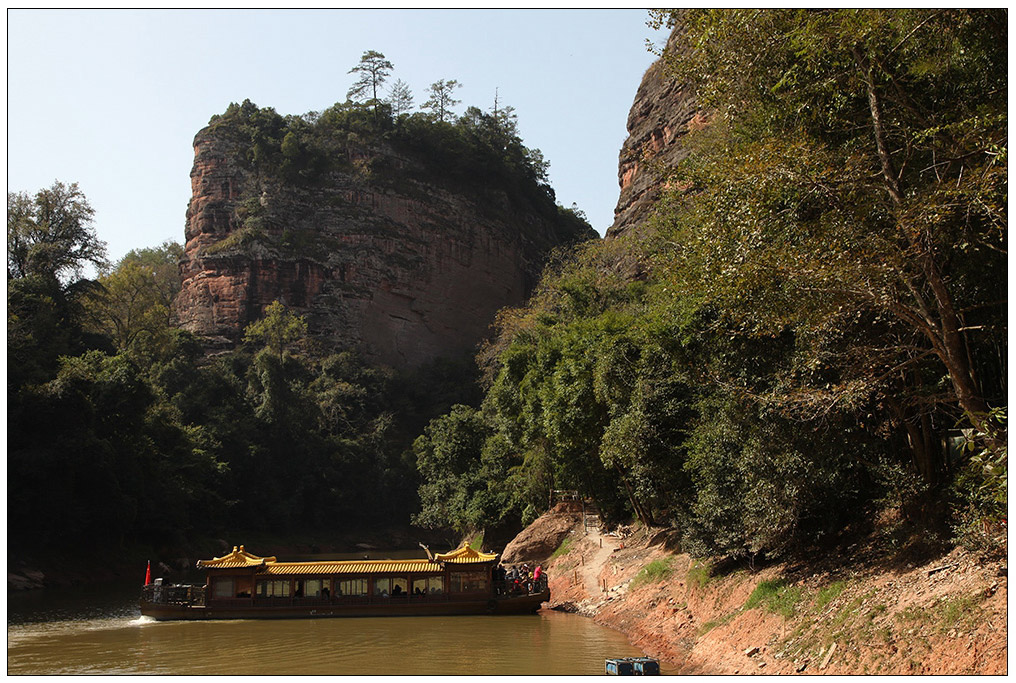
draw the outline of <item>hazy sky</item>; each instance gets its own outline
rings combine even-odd
[[[185,211],[189,198],[193,135],[230,104],[248,99],[286,115],[320,111],[344,99],[355,76],[348,74],[365,50],[380,50],[395,65],[390,83],[400,78],[413,90],[416,107],[425,102],[424,88],[441,78],[460,81],[458,114],[471,105],[489,110],[498,88],[500,102],[515,107],[524,144],[541,150],[550,163],[550,181],[562,205],[578,204],[601,235],[610,226],[618,197],[617,156],[626,135],[626,118],[643,73],[655,58],[646,49],[647,38],[660,45],[667,35],[646,27],[646,10],[373,10],[8,10],[8,190],[34,192],[58,180],[78,183],[96,211],[95,228],[115,261],[131,249],[184,240]]]

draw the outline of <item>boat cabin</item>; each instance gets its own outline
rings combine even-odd
[[[206,570],[205,601],[209,607],[236,605],[268,606],[283,604],[373,604],[386,602],[451,600],[492,594],[492,570],[498,555],[479,552],[466,546],[424,559],[396,560],[359,560],[296,562],[279,562],[276,557],[258,557],[239,546],[226,556],[198,561],[197,567]]]

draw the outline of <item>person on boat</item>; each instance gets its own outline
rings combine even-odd
[[[505,587],[505,591],[508,593],[512,592],[514,588],[515,582],[517,578],[517,572],[514,566],[512,565],[507,568],[506,572]]]
[[[531,592],[532,586],[532,573],[528,564],[529,563],[524,563],[521,570],[520,582],[523,589],[527,592]]]
[[[538,583],[540,579],[543,574],[542,565],[537,565],[534,570],[533,575],[533,579],[534,583]]]
[[[499,564],[494,571],[494,581],[496,593],[499,595],[505,593],[506,585],[506,570],[503,564]]]
[[[402,594],[402,590],[401,585],[397,584],[393,587],[392,592],[392,596],[397,596]]]

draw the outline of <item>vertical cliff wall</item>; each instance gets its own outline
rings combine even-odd
[[[357,349],[369,359],[399,367],[472,350],[484,338],[499,308],[521,304],[534,284],[550,248],[595,236],[590,227],[563,220],[522,196],[482,183],[473,188],[443,180],[445,168],[429,168],[427,159],[379,141],[364,145],[360,136],[348,135],[329,147],[324,171],[266,172],[248,134],[214,122],[195,137],[191,201],[187,213],[185,258],[181,264],[182,288],[175,306],[180,326],[203,337],[210,346],[227,348],[237,343],[246,325],[258,318],[266,306],[277,299],[307,319],[311,335],[326,349]]]
[[[690,130],[705,124],[705,118],[699,109],[691,88],[668,73],[664,61],[660,58],[647,70],[637,91],[627,122],[628,136],[619,155],[619,181],[620,191],[614,222],[607,232],[607,238],[612,238],[638,228],[647,218],[653,205],[666,185],[666,180],[661,171],[683,160],[689,152],[682,144],[683,136]],[[673,50],[675,34],[671,33],[667,48]]]

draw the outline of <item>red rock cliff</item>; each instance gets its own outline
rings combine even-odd
[[[705,123],[705,119],[699,109],[691,88],[667,72],[663,59],[656,61],[645,73],[630,111],[627,124],[629,134],[619,155],[619,177],[620,194],[614,222],[607,232],[607,238],[612,238],[637,228],[648,218],[653,205],[667,184],[660,171],[674,165],[687,157],[688,151],[682,144],[682,138],[690,130]],[[675,33],[671,33],[667,49],[673,49]]]
[[[221,349],[235,345],[245,328],[276,298],[307,319],[311,333],[327,349],[358,349],[369,359],[398,367],[474,349],[485,335],[498,309],[524,302],[551,247],[595,234],[574,235],[495,188],[484,188],[483,197],[470,196],[445,184],[427,182],[422,162],[380,144],[369,150],[349,145],[349,163],[314,184],[288,182],[253,171],[242,142],[211,125],[195,136],[191,199],[187,214],[185,257],[181,264],[182,288],[175,306],[179,324]]]

